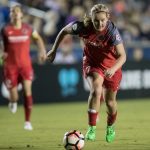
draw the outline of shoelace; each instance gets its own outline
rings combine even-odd
[[[94,133],[94,131],[91,127],[88,132],[89,133]]]
[[[107,132],[108,134],[112,134],[113,133],[113,129],[112,128],[108,128]]]

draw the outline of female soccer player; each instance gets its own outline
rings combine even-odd
[[[112,142],[115,136],[114,125],[116,119],[117,113],[117,107],[116,96],[122,76],[121,66],[125,63],[126,59],[126,55],[124,47],[119,33],[116,27],[109,19],[110,16],[108,8],[102,4],[97,4],[92,7],[90,17],[85,17],[82,23],[78,21],[69,24],[62,29],[58,35],[54,44],[51,51],[50,50],[47,54],[48,59],[52,62],[55,58],[57,49],[60,43],[66,34],[78,35],[82,39],[84,43],[83,62],[83,71],[86,78],[89,84],[90,88],[90,92],[88,102],[88,123],[89,125],[88,130],[85,136],[86,140],[95,140],[96,134],[96,120],[100,105],[100,99],[102,91],[102,86],[104,89],[104,96],[107,108],[107,112],[108,116],[107,118],[106,139],[107,142]]]
[[[21,6],[17,5],[13,6],[10,10],[10,23],[9,23],[3,27],[1,33],[3,42],[4,50],[2,58],[3,58],[4,77],[4,81],[9,91],[10,95],[9,101],[9,105],[8,105],[11,112],[14,113],[17,111],[18,91],[17,87],[19,82],[21,82],[23,87],[24,95],[25,120],[25,122],[24,129],[28,130],[32,130],[32,126],[30,120],[32,105],[32,91],[31,89],[33,76],[33,72],[30,55],[30,37],[32,36],[36,41],[38,45],[39,49],[39,56],[42,61],[45,61],[46,57],[46,53],[44,44],[42,39],[40,35],[27,24],[22,22],[23,13],[22,10]]]

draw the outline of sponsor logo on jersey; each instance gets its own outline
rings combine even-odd
[[[103,45],[101,41],[96,42],[98,41],[91,41],[88,39],[83,38],[84,43],[87,44],[97,47],[103,47]]]
[[[20,42],[24,42],[28,40],[29,38],[29,36],[28,35],[24,35],[22,36],[9,36],[8,38],[9,42],[14,43]]]

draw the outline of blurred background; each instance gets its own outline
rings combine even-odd
[[[24,16],[23,20],[28,23],[41,34],[46,45],[47,51],[50,50],[53,43],[60,29],[70,22],[82,19],[85,14],[89,14],[91,8],[94,4],[101,3],[105,3],[110,8],[111,14],[111,18],[117,26],[123,38],[127,54],[127,61],[123,68],[123,78],[118,96],[119,99],[132,98],[139,98],[150,97],[150,24],[150,0],[102,0],[104,1],[96,0],[31,0],[0,0],[0,30],[9,20],[9,7],[18,3],[22,5],[24,10]],[[34,42],[31,46],[31,55],[35,72],[35,77],[33,85],[33,95],[37,103],[46,102],[81,101],[85,101],[88,96],[88,87],[85,81],[82,77],[82,45],[77,37],[66,36],[60,46],[55,60],[53,64],[48,63],[42,64],[39,63],[37,57],[37,48]],[[4,104],[6,102],[0,92],[0,104]],[[0,69],[0,85],[2,82],[2,66]]]

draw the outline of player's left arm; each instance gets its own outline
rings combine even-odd
[[[126,54],[125,49],[123,43],[121,43],[115,46],[115,47],[117,54],[118,57],[116,62],[112,68],[116,71],[115,72],[122,67],[122,66],[126,61]]]
[[[118,57],[115,64],[110,68],[106,70],[105,71],[105,75],[110,78],[114,75],[117,70],[120,69],[125,62],[126,60],[126,54],[125,49],[123,43],[122,43],[115,45],[115,49]]]
[[[39,60],[41,63],[45,61],[46,59],[46,51],[43,39],[42,38],[39,33],[35,30],[32,32],[32,36],[33,38],[36,42],[38,46],[39,50],[39,54],[38,57],[39,55]]]

